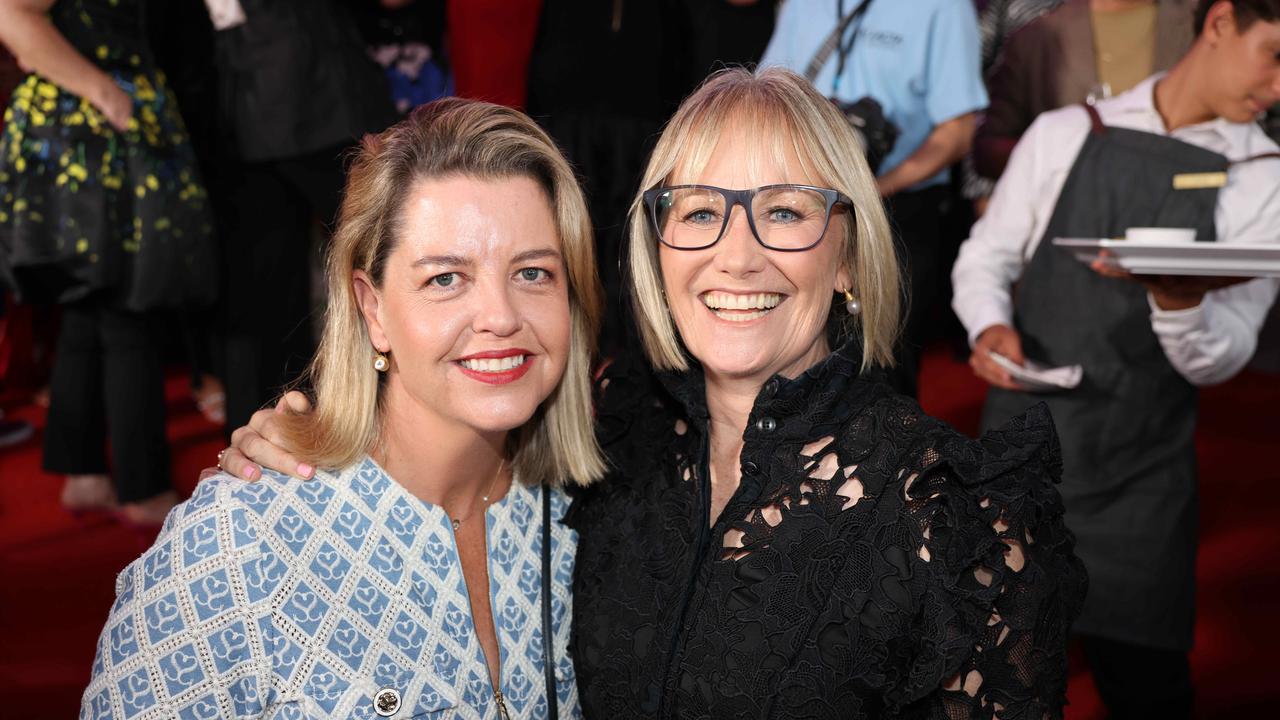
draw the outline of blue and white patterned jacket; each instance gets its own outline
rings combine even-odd
[[[449,518],[442,509],[417,500],[368,458],[350,467],[306,482],[273,474],[252,485],[221,474],[200,483],[194,496],[171,512],[154,546],[119,574],[116,600],[101,636],[80,718],[130,720],[217,718],[496,718],[497,710],[485,660],[473,626],[469,600]],[[501,653],[501,684],[507,707],[513,718],[543,718],[547,713],[541,631],[541,490],[514,483],[506,497],[490,506],[486,514],[491,600]],[[576,532],[554,521],[552,530],[553,618],[558,701],[561,717],[580,717],[573,665],[567,654]],[[558,522],[569,505],[564,493],[552,490],[552,516]]]

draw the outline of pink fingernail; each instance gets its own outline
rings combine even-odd
[[[255,479],[258,474],[257,468],[251,466],[245,470],[246,479],[251,480]]]
[[[304,478],[310,478],[314,471],[313,467],[304,463],[302,463],[297,466],[297,471],[300,476]]]

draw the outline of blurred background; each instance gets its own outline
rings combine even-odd
[[[114,591],[114,575],[152,542],[167,509],[188,496],[233,430],[295,379],[312,352],[325,298],[315,278],[341,195],[343,154],[363,133],[379,131],[419,104],[451,94],[525,109],[549,131],[573,162],[587,191],[609,304],[601,344],[606,356],[632,346],[617,269],[626,217],[650,146],[681,99],[717,67],[754,64],[789,41],[774,31],[783,0],[55,0],[47,9],[66,38],[130,89],[134,120],[155,150],[157,187],[154,217],[80,218],[74,196],[49,211],[81,222],[113,222],[159,232],[185,217],[185,275],[134,276],[131,283],[156,288],[124,318],[103,301],[103,287],[78,295],[50,280],[48,293],[16,292],[13,281],[0,299],[0,717],[74,717]],[[1152,20],[1127,32],[1160,34],[1155,53],[1114,59],[1088,34],[1061,33],[1061,0],[950,0],[965,21],[919,30],[933,53],[959,41],[981,47],[981,63],[961,68],[986,87],[989,99],[973,136],[955,148],[944,169],[885,194],[914,276],[908,376],[895,379],[932,414],[975,434],[987,386],[969,371],[966,334],[949,310],[951,262],[997,180],[1009,147],[1040,111],[1114,95],[1172,62],[1190,43],[1190,2],[1098,2],[1144,9]],[[1267,462],[1276,452],[1280,422],[1280,327],[1274,309],[1252,365],[1234,380],[1203,392],[1198,437],[1202,505],[1196,643],[1191,656],[1198,718],[1260,716],[1280,703],[1270,649],[1280,637],[1272,611],[1280,592],[1280,570],[1266,559],[1279,554],[1280,468]],[[0,103],[41,103],[41,86],[0,46]],[[1082,659],[1073,659],[1067,718],[1105,717]],[[55,87],[46,113],[73,124],[81,99]],[[17,181],[0,174],[0,215],[24,211]],[[902,139],[878,171],[885,179],[928,133]],[[1077,54],[1096,71],[1089,82],[1063,76]],[[49,158],[50,177],[74,172],[86,160]],[[916,87],[911,67],[898,76],[874,78],[872,85]],[[889,100],[883,114],[900,127],[919,122]],[[1275,113],[1259,119],[1276,137]]]

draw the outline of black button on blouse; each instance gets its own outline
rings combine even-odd
[[[565,521],[579,532],[572,647],[584,712],[588,718],[785,718],[963,717],[1058,718],[1066,693],[1066,637],[1087,585],[1053,484],[1061,473],[1056,435],[1042,406],[979,441],[968,439],[871,378],[860,376],[855,347],[844,347],[796,380],[774,378],[761,390],[743,448],[741,485],[710,528],[705,395],[699,371],[657,378],[634,363],[614,363],[598,406],[599,434],[614,469],[604,481],[580,493]]]

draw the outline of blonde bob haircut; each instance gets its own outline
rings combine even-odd
[[[863,367],[892,365],[892,350],[899,331],[901,297],[898,264],[886,215],[875,180],[862,153],[860,142],[839,110],[804,78],[790,71],[773,67],[751,71],[733,67],[713,74],[678,109],[655,146],[642,181],[641,190],[630,208],[628,266],[636,319],[647,356],[656,369],[684,371],[690,365],[667,306],[659,262],[659,244],[642,198],[644,190],[657,186],[692,182],[707,166],[724,131],[737,127],[746,128],[758,140],[758,157],[748,158],[749,167],[758,167],[766,156],[781,166],[791,149],[811,182],[843,192],[855,204],[856,223],[831,224],[847,229],[840,237],[829,231],[823,242],[841,242],[841,265],[850,270],[853,295],[861,300],[862,312],[856,319],[843,313],[843,296],[832,307],[845,332],[861,331]]]
[[[373,448],[379,437],[383,415],[385,376],[373,369],[375,354],[354,290],[353,271],[362,270],[381,288],[386,263],[401,236],[404,200],[415,182],[459,175],[482,179],[531,178],[543,188],[552,208],[567,272],[572,344],[563,378],[531,420],[509,436],[507,451],[517,478],[527,484],[588,484],[602,476],[606,465],[594,436],[589,373],[601,311],[601,287],[596,273],[591,225],[584,198],[572,169],[547,134],[521,112],[492,104],[449,97],[417,108],[407,118],[379,134],[366,136],[352,158],[336,231],[327,254],[328,305],[321,343],[307,373],[314,395],[313,413],[287,416],[285,443],[320,467],[345,467]]]

